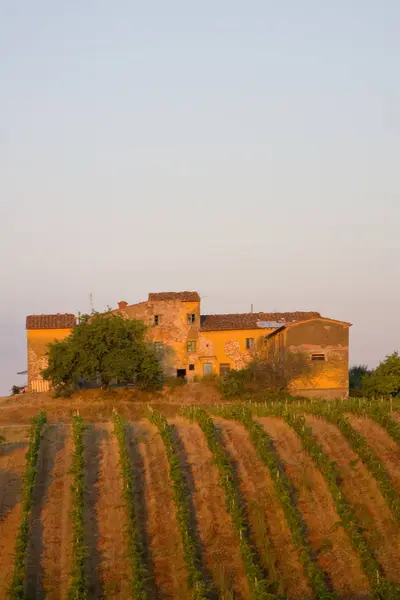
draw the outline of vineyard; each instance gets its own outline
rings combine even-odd
[[[400,402],[356,400],[342,402],[298,401],[177,406],[173,412],[146,403],[137,419],[114,406],[97,420],[72,410],[61,422],[39,409],[29,425],[0,422],[0,599],[88,599],[253,600],[313,599],[318,600],[400,600]]]

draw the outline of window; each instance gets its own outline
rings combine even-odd
[[[190,325],[195,323],[195,314],[187,314],[187,323]]]
[[[311,356],[311,360],[314,361],[325,361],[325,354],[323,353],[313,353]]]
[[[154,326],[158,326],[159,325],[159,321],[160,321],[159,315],[154,315]]]
[[[195,365],[193,364],[189,364],[189,371],[194,371],[195,369]]]
[[[254,338],[246,338],[246,349],[252,349],[254,346]]]
[[[195,353],[196,351],[196,341],[194,340],[189,340],[187,343],[187,352],[190,353]]]
[[[161,350],[162,350],[163,346],[163,343],[159,341],[155,341],[157,342],[154,342],[155,349],[157,352]]]
[[[225,376],[228,372],[229,374],[230,368],[230,364],[228,363],[221,363],[220,366],[220,376]]]

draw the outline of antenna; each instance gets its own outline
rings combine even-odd
[[[90,311],[92,314],[94,309],[93,300],[93,293],[90,293],[89,295]]]
[[[251,304],[251,314],[253,314],[253,304]]]

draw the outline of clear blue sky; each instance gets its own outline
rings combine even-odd
[[[7,393],[13,383],[23,381],[14,374],[26,367],[24,318],[25,314],[88,311],[90,292],[97,310],[123,299],[131,303],[144,299],[149,291],[199,290],[203,297],[203,312],[247,312],[253,302],[255,310],[318,310],[330,317],[351,321],[351,362],[375,365],[385,354],[400,348],[400,235],[400,82],[400,3],[395,0],[335,0],[236,1],[232,0],[171,1],[99,0],[1,0],[0,15],[0,393]]]

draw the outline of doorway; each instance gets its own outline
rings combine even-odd
[[[211,375],[213,372],[213,364],[211,363],[203,363],[203,376]]]
[[[186,369],[177,369],[177,378],[186,378]]]

